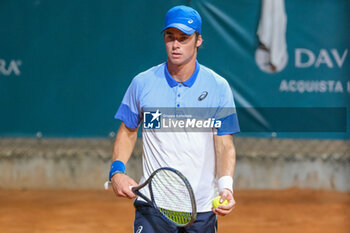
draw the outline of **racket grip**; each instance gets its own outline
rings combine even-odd
[[[109,187],[113,185],[112,184],[110,181],[106,181],[104,185],[104,189],[107,190],[108,190]]]
[[[109,187],[112,187],[112,183],[110,181],[106,181],[104,185],[104,189],[107,190],[108,190]],[[132,191],[133,186],[129,186],[129,189]]]

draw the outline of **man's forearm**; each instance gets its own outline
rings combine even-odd
[[[122,122],[118,131],[115,142],[113,147],[112,162],[116,160],[121,160],[125,165],[129,159],[131,155],[137,139],[137,130],[139,129],[133,129],[127,128],[123,122]]]
[[[215,144],[216,164],[217,174],[219,178],[225,176],[229,176],[233,177],[235,169],[236,157],[235,147],[234,147],[232,135],[215,135],[214,140],[215,138]]]

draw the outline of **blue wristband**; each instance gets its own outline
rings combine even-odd
[[[125,175],[125,165],[122,161],[118,160],[117,160],[112,163],[111,168],[109,174],[109,180],[111,181],[112,176],[115,174],[120,173],[124,173]]]

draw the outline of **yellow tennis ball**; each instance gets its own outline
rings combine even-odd
[[[220,200],[221,196],[218,196],[214,198],[212,204],[212,205],[214,209],[221,205],[227,205],[229,203],[227,199],[222,202],[224,203],[220,203]]]

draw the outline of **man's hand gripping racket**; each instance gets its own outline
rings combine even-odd
[[[158,211],[157,212],[167,220],[180,227],[185,227],[191,225],[195,220],[197,215],[196,204],[192,188],[185,176],[175,169],[166,167],[155,170],[151,175],[143,184],[130,188],[132,192],[142,198]],[[149,198],[139,191],[147,186],[148,186],[148,190],[151,198]],[[107,181],[104,186],[106,190],[111,184],[111,182]]]

